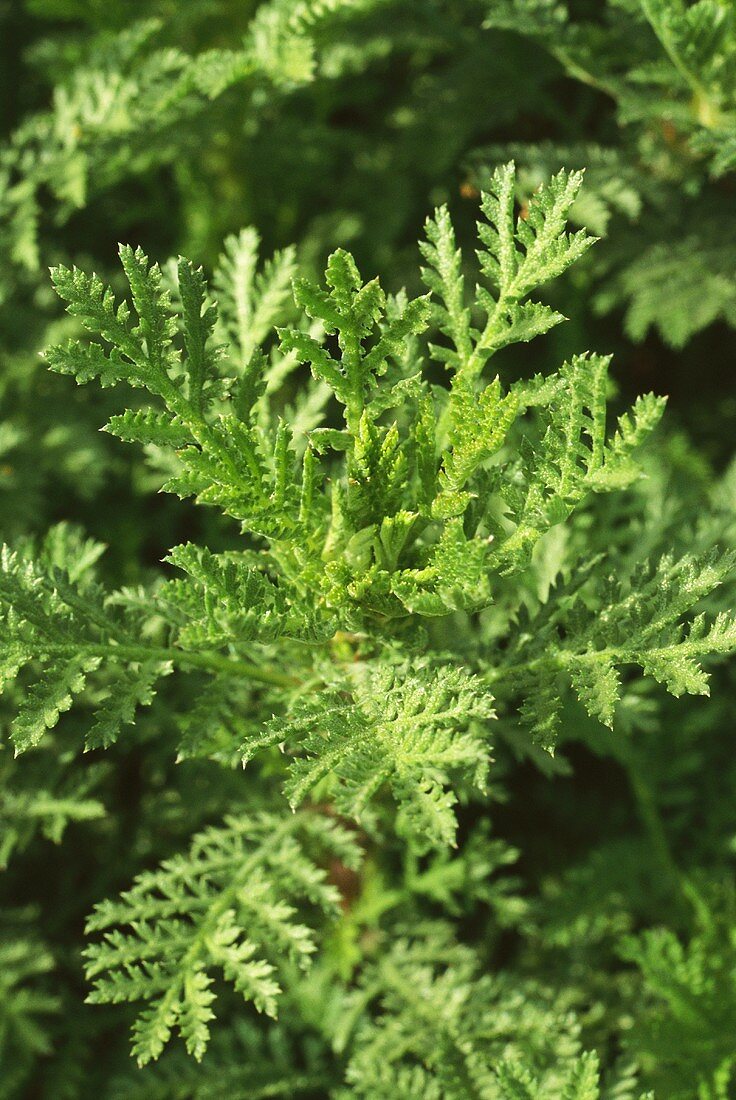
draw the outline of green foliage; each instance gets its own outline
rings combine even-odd
[[[44,979],[54,966],[53,956],[44,947],[19,935],[11,926],[4,929],[0,949],[2,1004],[0,1011],[0,1057],[4,1070],[0,1093],[4,1098],[18,1095],[29,1067],[34,1058],[49,1054],[51,1047],[49,1030],[52,1017],[59,1009],[59,1000],[44,988]]]
[[[494,173],[487,193],[482,194],[481,209],[487,221],[477,224],[482,246],[479,255],[481,272],[493,288],[493,295],[482,285],[477,291],[477,304],[485,314],[485,323],[479,331],[472,329],[470,311],[464,302],[464,279],[448,209],[442,206],[426,224],[427,242],[421,249],[429,267],[424,270],[425,282],[441,302],[437,320],[442,332],[453,342],[455,351],[440,357],[451,365],[460,379],[475,379],[495,351],[511,343],[525,342],[543,334],[565,318],[540,302],[525,301],[532,291],[560,275],[586,252],[594,240],[583,229],[574,234],[566,233],[567,217],[582,184],[582,173],[561,172],[534,193],[523,215],[515,216],[515,165],[509,164]]]
[[[689,942],[684,945],[671,929],[650,929],[638,937],[628,937],[622,944],[623,956],[641,969],[651,998],[646,1011],[631,1040],[631,1045],[652,1069],[658,1092],[675,1098],[695,1095],[709,1097],[727,1096],[733,1084],[735,1067],[733,1049],[725,1038],[732,1026],[735,1012],[733,898],[719,899],[714,908],[694,892],[691,896],[696,911],[696,930]]]
[[[96,820],[105,817],[105,807],[99,799],[91,796],[95,793],[95,785],[101,779],[100,769],[80,769],[78,774],[70,768],[72,754],[64,754],[60,761],[41,760],[36,774],[27,774],[9,761],[3,760],[2,791],[0,798],[0,821],[2,825],[2,843],[0,847],[0,867],[4,869],[17,851],[24,849],[39,832],[48,840],[60,845],[68,825]]]
[[[328,776],[335,775],[331,796],[337,809],[365,825],[364,812],[373,792],[387,782],[399,806],[396,833],[411,839],[420,850],[428,843],[437,846],[454,842],[456,822],[452,807],[458,799],[448,787],[451,774],[468,774],[475,786],[484,790],[489,756],[481,737],[472,731],[477,721],[493,717],[490,695],[459,669],[413,670],[405,664],[394,667],[380,665],[356,669],[342,684],[334,685],[333,694],[322,696],[318,706],[301,704],[285,723],[277,718],[244,747],[246,760],[266,743],[299,746],[305,753],[293,763],[284,791],[294,808]],[[350,693],[354,703],[345,704]]]
[[[217,554],[189,543],[175,548],[168,559],[182,574],[145,594],[106,594],[90,574],[99,550],[70,536],[57,542],[52,566],[4,550],[1,593],[5,609],[4,676],[9,682],[25,668],[30,681],[9,735],[17,753],[32,749],[86,691],[98,700],[86,748],[108,748],[154,697],[154,689],[175,667],[205,672],[214,679],[197,704],[196,722],[182,714],[180,755],[263,760],[278,745],[289,767],[283,788],[292,807],[319,798],[378,840],[392,832],[417,854],[455,842],[457,798],[486,788],[490,760],[486,726],[494,714],[488,679],[510,704],[520,697],[537,738],[552,749],[564,698],[559,679],[563,673],[590,715],[611,726],[621,689],[619,667],[636,664],[675,695],[708,691],[700,658],[736,647],[733,620],[722,613],[710,624],[698,607],[731,571],[731,557],[664,557],[658,567],[608,581],[600,555],[574,562],[561,587],[550,587],[533,614],[519,606],[504,635],[479,643],[469,674],[448,653],[439,667],[419,658],[423,626],[453,610],[474,613],[507,598],[510,577],[530,571],[535,546],[574,516],[590,495],[622,490],[639,476],[635,452],[661,418],[662,402],[646,396],[606,435],[607,358],[577,355],[553,375],[509,388],[481,377],[486,361],[499,347],[541,334],[562,319],[543,304],[524,301],[538,284],[563,272],[591,243],[583,231],[568,237],[563,222],[581,179],[560,173],[515,222],[513,167],[505,167],[482,198],[480,270],[497,294],[478,287],[475,306],[465,300],[460,256],[446,209],[428,223],[426,282],[438,300],[437,323],[455,351],[428,346],[427,353],[452,370],[449,392],[429,387],[421,370],[406,374],[407,354],[428,328],[430,302],[424,298],[388,301],[377,280],[364,284],[349,252],[333,252],[326,267],[327,290],[297,278],[293,295],[305,326],[283,330],[271,369],[262,348],[268,318],[281,311],[288,253],[256,278],[256,239],[248,233],[229,243],[217,280],[235,353],[214,342],[219,317],[200,268],[178,261],[175,298],[140,249],[120,248],[132,304],[75,268],[51,272],[70,314],[103,343],[74,340],[47,352],[51,368],[66,375],[145,390],[152,404],[114,416],[106,427],[121,438],[172,452],[177,467],[164,487],[234,516],[254,546]],[[142,1066],[159,1056],[175,1028],[198,1060],[211,1037],[214,968],[260,1011],[274,1016],[285,960],[304,966],[317,948],[313,931],[296,921],[295,901],[335,911],[339,894],[301,845],[318,841],[354,871],[358,852],[348,832],[310,811],[237,817],[196,837],[190,850],[141,875],[119,901],[98,903],[87,930],[104,935],[86,951],[92,1003],[146,1002],[133,1031],[133,1051]],[[420,1085],[443,1095],[598,1095],[597,1063],[590,1057],[568,1065],[552,1050],[544,1082],[488,1040],[504,994],[493,980],[473,979],[474,959],[463,954],[443,978],[399,944],[366,987],[363,1012],[388,981],[378,1032],[362,1026],[347,1078],[367,1096]],[[331,391],[342,410],[342,428],[323,423],[299,434],[277,411],[279,356],[310,365],[316,387]],[[227,716],[228,679],[258,691],[245,726]],[[413,1069],[391,1067],[411,1050],[419,1060]],[[286,714],[264,721],[266,708],[286,703]],[[424,1030],[449,1014],[439,1037]],[[240,364],[235,379],[222,374],[224,363]],[[514,1026],[548,1030],[534,1017]],[[219,749],[209,732],[225,721]],[[487,318],[478,328],[471,321],[473,307]],[[103,673],[104,694],[90,685]],[[379,796],[390,789],[396,811]]]
[[[143,19],[116,35],[102,34],[87,44],[85,61],[56,90],[51,109],[29,117],[0,154],[1,210],[7,228],[1,245],[8,262],[32,268],[39,266],[37,230],[42,210],[41,193],[49,188],[64,218],[86,203],[89,191],[98,192],[113,185],[129,168],[128,157],[131,149],[144,170],[150,161],[173,162],[187,143],[187,132],[210,103],[235,85],[243,85],[254,100],[263,86],[284,91],[314,78],[314,34],[323,18],[341,10],[362,6],[335,0],[285,4],[276,2],[261,6],[236,49],[208,49],[192,55],[163,39],[160,19]],[[162,147],[153,157],[148,144],[154,135]]]
[[[305,901],[317,909],[336,910],[338,893],[302,848],[304,842],[316,844],[355,867],[358,853],[350,835],[338,826],[317,817],[262,817],[229,819],[221,829],[210,829],[196,836],[188,853],[166,861],[157,871],[141,874],[119,902],[105,901],[98,905],[86,925],[89,933],[103,932],[102,939],[86,950],[86,975],[93,980],[92,1003],[147,1002],[133,1030],[133,1052],[142,1066],[159,1056],[175,1027],[180,1031],[188,1052],[200,1060],[208,1044],[215,997],[211,968],[217,968],[245,1000],[253,1002],[258,1010],[274,1017],[280,988],[275,975],[287,960],[306,967],[315,948],[313,932],[297,920],[292,900]]]
[[[732,651],[736,637],[736,629],[732,616],[722,612],[710,623],[702,612],[685,626],[681,620],[732,573],[733,556],[697,558],[687,556],[675,562],[667,556],[654,566],[639,566],[626,581],[602,574],[597,592],[594,580],[584,574],[561,590],[559,601],[544,604],[519,632],[520,644],[511,646],[507,652],[509,664],[492,672],[492,680],[514,680],[527,697],[526,714],[539,734],[546,739],[557,726],[560,702],[550,687],[550,677],[562,674],[568,681],[589,714],[612,728],[621,690],[620,667],[636,664],[675,695],[709,693],[708,677],[699,663],[701,655]]]
[[[602,34],[591,19],[574,20],[566,3],[550,3],[546,0],[514,0],[496,5],[489,15],[489,24],[502,25],[541,37],[575,78],[593,80],[617,100],[623,123],[641,125],[664,116],[692,143],[695,152],[712,158],[711,171],[720,176],[733,167],[734,84],[733,53],[736,24],[731,6],[718,0],[674,0],[639,0],[635,3],[614,2],[605,6],[604,18],[611,35]],[[633,52],[627,57],[624,50],[633,47]]]
[[[272,1096],[311,1097],[330,1085],[332,1078],[325,1053],[315,1035],[300,1036],[292,1034],[279,1023],[270,1021],[266,1033],[250,1020],[239,1018],[230,1030],[216,1032],[202,1062],[195,1061],[183,1049],[173,1050],[158,1062],[146,1068],[145,1075],[138,1069],[122,1073],[112,1081],[110,1095],[117,1100],[132,1096],[147,1100],[169,1100],[173,1097],[188,1097],[205,1100],[220,1091],[239,1100],[264,1100]]]
[[[177,1098],[358,1097],[517,1100],[723,1100],[734,1091],[732,678],[736,480],[732,458],[733,202],[736,22],[726,0],[515,0],[444,5],[401,0],[154,0],[105,6],[97,0],[29,0],[0,8],[4,116],[0,150],[0,796],[0,1096]]]
[[[467,950],[445,943],[443,930],[431,928],[422,940],[399,939],[363,978],[349,1006],[337,1042],[340,1047],[348,1041],[350,1027],[356,1027],[355,1052],[346,1072],[352,1095],[371,1097],[421,1095],[454,1098],[476,1096],[499,1100],[556,1097],[599,1100],[599,1064],[595,1054],[580,1054],[580,1025],[570,1007],[546,989],[528,982],[513,986],[474,972],[475,962]],[[366,1018],[368,1008],[381,1010],[376,1019]],[[615,1095],[630,1096],[622,1083]]]
[[[587,245],[583,233],[567,239],[560,223],[580,181],[557,176],[517,233],[526,249],[514,257],[511,203],[513,170],[498,173],[482,203],[490,225],[482,231],[481,271],[498,282],[500,299],[491,308],[482,286],[477,297],[488,318],[483,331],[467,329],[473,352],[456,358],[449,400],[430,388],[420,374],[399,374],[407,340],[425,330],[428,306],[423,298],[407,301],[390,314],[378,281],[363,285],[352,257],[339,251],[327,261],[327,292],[302,280],[295,284],[295,303],[338,340],[339,358],[308,331],[284,330],[279,353],[309,363],[317,383],[330,388],[344,409],[344,428],[318,427],[307,433],[306,449],[268,402],[262,354],[251,354],[242,382],[221,376],[222,349],[211,341],[218,317],[201,272],[179,260],[176,309],[159,271],[139,250],[120,249],[135,314],[95,277],[59,267],[53,280],[70,313],[107,343],[73,341],[48,350],[50,367],[84,382],[98,376],[102,385],[126,382],[164,404],[117,415],[107,426],[115,435],[175,451],[177,469],[164,488],[218,506],[269,545],[258,565],[251,552],[219,556],[182,545],[169,557],[188,577],[163,587],[147,609],[74,582],[57,569],[47,577],[6,551],[2,573],[9,628],[4,660],[10,677],[31,661],[42,663],[44,675],[31,689],[10,733],[17,752],[35,746],[103,662],[118,684],[99,712],[87,746],[108,745],[140,705],[150,704],[154,686],[177,662],[288,688],[301,680],[251,659],[256,647],[284,637],[319,644],[338,631],[364,631],[379,619],[396,620],[396,638],[404,637],[412,615],[435,618],[457,608],[478,610],[494,602],[493,579],[523,570],[541,536],[568,518],[590,493],[620,489],[638,475],[632,455],[660,418],[662,401],[641,398],[606,440],[606,358],[576,356],[551,378],[517,385],[504,394],[498,379],[487,385],[475,381],[492,344],[530,336],[515,303],[538,282],[560,272]],[[307,759],[321,747],[328,764],[302,761],[289,793],[296,802],[334,765],[353,792],[346,804],[354,813],[389,776],[396,791],[426,792],[428,806],[409,815],[435,838],[452,836],[449,804],[435,778],[438,767],[484,767],[481,745],[443,735],[428,754],[405,676],[388,736],[373,719],[378,757],[356,746],[372,693],[391,699],[394,672],[385,680],[337,684],[340,694],[354,697],[356,709],[344,711],[323,692],[318,710],[308,707],[291,727],[292,738],[322,720],[326,729],[305,743]],[[656,615],[661,577],[641,589],[638,609],[621,597],[620,624],[607,612],[605,635],[581,633],[580,614],[568,639],[580,649],[529,658],[532,669],[551,664],[552,679],[529,690],[530,699],[543,700],[547,728],[557,705],[551,693],[557,667],[565,666],[590,712],[610,723],[616,696],[615,663],[638,663],[677,694],[705,689],[695,656],[731,649],[734,633],[723,617],[709,628],[701,617],[683,645],[676,636],[686,615],[722,576],[681,562],[670,567],[690,579]],[[424,719],[439,738],[441,723],[475,713],[463,685],[452,680],[419,682],[413,691],[427,700]],[[418,429],[415,442],[397,422],[383,423],[383,414],[401,403]],[[462,277],[450,271],[439,288],[444,298],[462,299]],[[609,653],[635,616],[642,626],[627,650]],[[252,742],[255,748],[288,739],[277,726]],[[544,612],[554,642],[560,629],[553,603]],[[536,417],[532,429],[519,436],[517,422],[528,409]],[[448,215],[439,213],[433,225],[451,234]],[[480,433],[473,430],[476,402],[484,418]],[[154,606],[159,624],[148,626]]]
[[[726,212],[726,188],[708,185],[708,180],[723,180],[736,167],[736,76],[734,69],[736,22],[732,5],[718,0],[639,0],[633,3],[611,0],[597,10],[544,0],[510,0],[488,6],[487,26],[506,28],[526,34],[543,44],[570,77],[600,91],[614,103],[623,139],[617,148],[515,148],[515,155],[539,178],[539,161],[558,164],[561,154],[568,163],[594,164],[605,160],[606,167],[588,198],[604,232],[614,211],[632,220],[644,204],[646,235],[622,237],[602,266],[610,279],[598,295],[598,307],[605,310],[626,303],[626,332],[639,341],[654,327],[668,343],[680,348],[696,333],[718,319],[734,324],[733,251],[720,232]]]

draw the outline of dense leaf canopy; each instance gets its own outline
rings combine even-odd
[[[248,0],[100,4],[97,0],[31,0],[0,8],[6,108],[0,163],[0,1098],[196,1100],[290,1097],[380,1100],[727,1100],[736,1086],[736,910],[730,701],[736,645],[736,485],[732,383],[736,298],[733,191],[736,168],[736,13],[728,0]]]

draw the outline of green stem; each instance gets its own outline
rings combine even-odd
[[[673,894],[684,909],[689,909],[689,901],[684,879],[673,854],[653,790],[644,777],[635,753],[628,747],[620,747],[616,755],[625,768],[634,798],[641,823]]]
[[[171,647],[138,646],[127,644],[108,644],[85,643],[70,645],[53,645],[44,647],[44,653],[77,654],[81,651],[90,655],[113,659],[118,658],[133,662],[171,662],[201,669],[249,679],[259,683],[288,688],[298,686],[299,682],[295,677],[237,658],[232,658],[213,652],[191,652]]]
[[[641,665],[641,655],[646,654],[647,659],[665,658],[671,654],[673,646],[664,646],[647,648],[643,645],[635,650],[628,650],[622,647],[605,647],[601,649],[578,652],[568,651],[552,654],[546,654],[529,660],[492,668],[483,673],[483,679],[490,683],[525,672],[533,671],[550,666],[564,672],[571,661],[594,663],[604,660],[617,665]],[[708,643],[707,639],[687,639],[676,644],[677,653],[682,657],[700,658],[733,652],[733,644],[719,646],[714,642]],[[647,633],[654,632],[651,625]]]
[[[721,113],[717,104],[713,101],[699,76],[686,64],[666,23],[658,19],[655,13],[651,10],[649,2],[646,0],[642,5],[645,16],[662,47],[674,67],[693,93],[696,116],[701,125],[712,130],[719,122]]]
[[[607,82],[584,67],[579,61],[574,58],[573,54],[562,46],[549,45],[550,53],[558,60],[569,76],[617,101],[619,97],[614,83]]]

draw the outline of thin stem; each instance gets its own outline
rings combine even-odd
[[[550,45],[550,52],[567,71],[569,75],[592,88],[608,96],[616,101],[619,97],[614,83],[607,82],[587,69],[567,50],[562,46]]]
[[[690,902],[684,878],[673,854],[664,824],[653,790],[645,778],[639,761],[631,746],[619,744],[616,755],[625,768],[640,820],[656,857],[669,884],[673,895],[677,898],[683,910],[689,911]]]
[[[44,646],[44,653],[77,654],[81,651],[90,655],[111,658],[121,658],[130,662],[167,661],[233,676],[247,678],[259,683],[288,688],[298,686],[300,681],[293,676],[237,658],[230,658],[215,652],[191,652],[171,647],[159,647],[118,644],[76,643],[72,645],[58,645]]]
[[[483,678],[489,682],[495,682],[507,676],[551,666],[563,672],[570,661],[594,663],[603,660],[619,665],[628,664],[641,664],[640,655],[644,652],[649,660],[667,657],[675,647],[681,657],[700,658],[733,651],[733,646],[718,648],[714,642],[703,639],[686,640],[678,642],[676,646],[646,647],[646,638],[642,645],[634,651],[621,647],[605,647],[601,649],[580,652],[568,651],[543,655],[529,660],[492,668],[483,673]],[[647,633],[653,633],[651,627]]]
[[[685,62],[666,22],[658,19],[650,9],[650,4],[646,1],[643,5],[644,14],[654,33],[672,64],[692,92],[698,120],[706,129],[713,129],[718,123],[722,114],[718,105],[714,102],[702,80]]]

